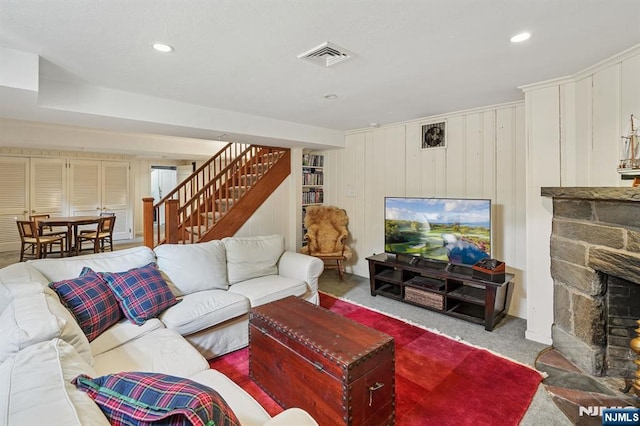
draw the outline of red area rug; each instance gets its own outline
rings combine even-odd
[[[435,424],[442,425],[518,425],[525,413],[542,378],[538,371],[495,355],[486,350],[471,346],[357,305],[320,293],[320,303],[323,307],[394,337],[396,348],[396,425],[409,425]],[[261,403],[272,416],[282,411],[281,407],[248,378],[248,348],[211,360],[210,366],[228,376]]]

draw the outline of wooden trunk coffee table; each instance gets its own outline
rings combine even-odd
[[[284,408],[299,407],[309,412],[320,425],[370,425],[393,424],[395,420],[395,349],[392,337],[360,324],[296,297],[289,297],[252,309],[250,313],[249,344],[249,364],[250,376],[258,385]]]

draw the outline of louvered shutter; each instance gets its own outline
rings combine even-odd
[[[114,240],[133,238],[131,230],[132,228],[130,216],[128,209],[129,199],[129,162],[104,161],[102,164],[102,190],[103,198],[102,203],[103,211],[111,212],[115,213],[116,217],[114,232]]]
[[[59,216],[65,216],[65,210],[64,206],[66,191],[66,175],[65,160],[57,158],[32,158],[30,166],[30,210],[31,214],[48,214],[52,217]]]
[[[22,220],[28,218],[29,159],[20,157],[0,157],[0,181],[2,186],[0,190],[0,251],[19,250],[20,244],[20,239],[17,227],[16,220],[18,219]]]
[[[98,215],[101,210],[101,162],[92,160],[72,160],[70,164],[70,206],[69,214],[72,216],[83,216],[87,215],[91,216]]]

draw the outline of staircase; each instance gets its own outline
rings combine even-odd
[[[151,248],[164,243],[183,244],[202,242],[234,235],[259,207],[290,173],[290,149],[243,144],[229,143],[222,149],[158,202],[154,204],[151,197],[143,198],[143,232],[144,244]]]

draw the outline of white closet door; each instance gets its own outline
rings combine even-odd
[[[69,181],[70,189],[69,194],[69,216],[95,216],[100,214],[102,205],[101,200],[101,162],[94,160],[71,160],[70,164]]]
[[[66,211],[65,207],[67,184],[66,167],[66,160],[59,158],[32,158],[30,164],[30,189],[29,193],[30,203],[30,214],[48,214],[52,217],[59,216],[66,216]]]
[[[29,159],[18,157],[0,157],[0,182],[2,182],[2,186],[0,190],[0,251],[4,251],[19,250],[20,244],[20,239],[16,222],[18,219],[23,220],[28,218],[29,207],[28,205],[29,199],[28,195],[29,181]]]
[[[115,213],[116,217],[114,232],[113,236],[114,240],[129,239],[133,237],[132,232],[131,216],[129,213],[129,162],[102,161],[102,211]]]
[[[177,186],[177,173],[175,169],[152,168],[151,175],[151,194],[154,198],[154,204],[159,202],[163,198],[169,194]],[[163,207],[159,212],[157,220],[161,226],[165,224],[165,211]]]

